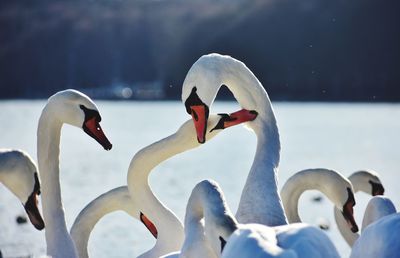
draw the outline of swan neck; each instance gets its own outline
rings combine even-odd
[[[160,255],[157,250],[169,250],[170,252],[179,250],[183,242],[184,236],[182,224],[175,214],[162,203],[153,193],[148,183],[148,177],[153,168],[165,160],[192,147],[187,145],[178,135],[173,134],[140,150],[133,158],[130,165],[128,173],[128,186],[131,197],[135,203],[141,203],[140,211],[154,223],[158,231],[158,238],[155,247],[150,251],[152,255]],[[175,246],[176,250],[171,250],[171,246]]]
[[[241,197],[238,210],[236,214],[237,218],[240,223],[258,223],[270,226],[274,226],[287,224],[286,216],[284,212],[277,185],[278,185],[277,171],[278,171],[280,152],[280,143],[278,129],[276,123],[266,122],[258,129],[254,130],[257,136],[257,147],[255,157],[244,187]]]
[[[133,212],[134,208],[128,190],[126,186],[122,186],[114,189],[103,194],[98,197],[91,202],[80,212],[71,228],[71,236],[74,241],[78,254],[80,258],[85,258],[89,257],[87,248],[90,235],[93,229],[99,220],[104,216],[110,213],[115,211],[122,210],[126,212],[132,216],[134,216]]]
[[[47,254],[55,258],[60,257],[58,249],[61,244],[73,254],[74,250],[72,240],[68,234],[63,206],[61,199],[61,190],[59,176],[59,155],[60,151],[59,147],[60,143],[60,138],[62,123],[54,117],[46,105],[39,120],[37,135],[37,152],[41,183],[41,192],[43,215],[46,227],[45,232],[47,247]]]
[[[143,186],[148,186],[148,177],[151,172],[157,165],[175,155],[185,151],[186,150],[191,148],[187,146],[174,134],[173,134],[142,149],[136,153],[131,162],[128,173],[128,181],[130,186],[140,187]]]

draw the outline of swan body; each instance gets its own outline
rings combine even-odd
[[[78,256],[72,240],[67,230],[63,205],[61,199],[61,193],[59,175],[59,148],[62,124],[66,123],[83,129],[86,133],[97,141],[108,151],[112,146],[104,134],[99,124],[101,118],[98,109],[92,100],[84,94],[74,90],[66,90],[57,93],[50,97],[40,116],[37,133],[37,146],[38,162],[42,187],[42,197],[43,215],[46,226],[45,232],[47,247],[47,255],[56,258],[73,258]]]
[[[358,227],[354,219],[353,212],[353,207],[355,203],[352,184],[349,180],[336,171],[322,168],[317,168],[315,169],[308,169],[300,171],[295,174],[288,179],[282,188],[281,195],[287,217],[290,223],[301,222],[298,212],[298,202],[301,195],[304,191],[313,189],[318,190],[326,195],[340,212],[343,218],[351,228],[352,232],[358,232]]]
[[[40,192],[40,184],[38,178],[38,170],[35,163],[28,153],[18,150],[0,149],[0,182],[4,184],[13,194],[19,198],[25,209],[31,222],[36,229],[41,230],[44,228],[44,222],[37,206],[37,199]]]
[[[354,173],[348,177],[353,186],[354,193],[361,191],[365,193],[373,196],[378,195],[384,195],[384,188],[379,177],[378,173],[371,170],[361,170]],[[360,233],[353,233],[349,228],[345,220],[342,215],[341,211],[336,207],[334,207],[334,215],[336,223],[341,234],[348,244],[351,247],[358,238]],[[364,214],[364,219],[367,214],[367,209]]]
[[[398,236],[398,232],[400,231],[400,214],[395,212],[397,211],[389,198],[382,196],[374,196],[369,202],[366,209],[366,213],[363,220],[363,229],[362,233],[353,246],[350,258],[370,258],[375,257],[386,258],[399,257],[400,251],[400,244]]]
[[[244,110],[253,110],[258,115],[254,120],[247,122],[246,126],[253,130],[257,137],[257,145],[255,157],[241,195],[236,217],[240,223],[257,223],[271,226],[284,225],[287,221],[277,186],[277,177],[280,155],[280,141],[278,128],[272,106],[267,93],[253,73],[247,68],[245,64],[231,57],[217,54],[209,54],[201,57],[192,65],[184,81],[182,91],[182,100],[185,104],[187,112],[192,115],[199,141],[203,143],[206,139],[202,133],[208,128],[205,124],[209,108],[213,102],[221,85],[226,85]]]
[[[179,250],[182,244],[184,237],[183,226],[175,214],[162,204],[152,192],[148,183],[148,177],[153,168],[165,160],[184,151],[200,146],[196,139],[193,123],[189,120],[182,125],[176,133],[146,147],[141,150],[133,157],[128,173],[128,184],[131,188],[131,195],[127,186],[116,188],[98,197],[87,205],[80,213],[77,217],[71,229],[71,235],[76,245],[78,252],[80,258],[88,257],[87,248],[88,241],[91,232],[95,225],[104,215],[117,210],[123,210],[133,217],[143,222],[157,239],[155,246],[139,257],[157,257],[164,254]],[[221,114],[217,115],[211,115],[208,121],[208,125],[211,130],[207,131],[207,137],[211,139],[224,129],[237,123],[236,121],[228,125],[223,125],[224,120],[229,120],[229,114]]]
[[[238,223],[227,205],[222,191],[217,183],[211,180],[204,180],[195,186],[189,199],[186,211],[185,220],[185,228],[186,238],[179,257],[219,257],[222,252],[222,257],[240,257],[242,258],[263,257],[339,257],[335,248],[324,232],[317,228],[302,223],[272,227],[259,224],[242,224]],[[206,256],[198,256],[196,251],[199,251],[198,241],[193,241],[193,239],[204,239],[213,252]]]

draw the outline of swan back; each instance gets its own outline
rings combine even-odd
[[[384,217],[374,222],[365,228],[362,233],[353,246],[350,258],[374,258],[378,257],[383,258],[387,258],[398,257],[400,253],[400,244],[398,236],[398,232],[400,232],[400,218],[399,213],[395,213]]]
[[[365,211],[362,226],[363,231],[367,226],[376,221],[386,216],[391,214],[396,213],[396,209],[393,203],[388,197],[382,196],[375,196],[369,201]]]
[[[275,232],[273,228],[269,227],[259,224],[246,224],[241,226],[232,234],[227,243],[222,254],[222,258],[233,258],[237,257],[246,258],[261,257],[266,258],[270,257],[289,258],[297,258],[297,255],[291,250],[286,250],[279,247],[277,241]]]
[[[340,257],[334,245],[327,235],[320,229],[316,227],[308,225],[304,223],[296,223],[292,224],[275,227],[276,237],[278,242],[278,246],[286,250],[291,250],[297,254],[297,257],[302,257],[306,258],[311,257],[338,258]]]
[[[44,228],[44,223],[37,206],[37,199],[40,192],[40,185],[38,177],[38,170],[36,165],[32,158],[26,152],[18,150],[0,149],[0,182],[4,184],[12,193],[16,195],[24,206],[25,209],[31,222],[36,228],[40,230]]]

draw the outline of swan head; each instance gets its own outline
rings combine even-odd
[[[334,204],[336,208],[340,210],[345,220],[353,233],[358,232],[358,227],[355,221],[353,208],[356,204],[354,196],[353,186],[349,180],[337,171],[323,168],[317,168],[315,169],[308,169],[301,171],[297,173],[297,180],[299,180],[298,184],[303,185],[312,185],[312,189],[317,189],[324,193]]]
[[[353,186],[352,186],[350,181],[339,173],[332,170],[326,170],[325,174],[328,176],[330,180],[323,184],[326,189],[327,195],[330,199],[341,212],[345,220],[353,233],[358,232],[358,226],[354,218],[354,212],[353,208],[356,204],[354,196]],[[325,171],[319,171],[323,173]],[[317,180],[319,179],[315,178]]]
[[[358,227],[355,221],[354,216],[354,212],[353,207],[354,207],[356,203],[355,201],[353,192],[351,188],[347,188],[347,199],[344,203],[342,207],[342,212],[343,216],[348,224],[352,232],[354,233],[358,232]]]
[[[83,129],[86,133],[102,145],[104,149],[109,150],[113,147],[105,135],[100,125],[101,117],[97,107],[93,101],[87,96],[79,91],[68,89],[57,93],[50,97],[47,105],[51,107],[51,112],[55,113],[55,117],[62,123],[66,123]]]
[[[355,192],[361,191],[371,195],[374,196],[379,195],[383,195],[385,190],[381,181],[379,177],[378,173],[375,172],[371,170],[362,170],[360,171],[354,172],[353,174],[349,176],[349,180],[350,180],[353,186]]]
[[[246,115],[250,112],[240,110],[239,111],[229,114],[226,113],[214,114],[209,115],[207,122],[207,129],[204,133],[204,137],[210,140],[223,130],[229,127],[235,126],[248,121]],[[192,148],[197,147],[200,143],[199,139],[195,129],[195,125],[192,120],[188,120],[177,130],[176,136],[181,140],[182,144],[188,148]],[[254,116],[251,112],[250,116]]]
[[[224,62],[235,62],[244,65],[244,64],[228,56],[224,56],[217,54],[211,54],[200,57],[193,65],[189,71],[184,81],[182,91],[182,101],[185,105],[187,113],[192,116],[197,135],[197,139],[199,143],[204,143],[206,140],[206,135],[208,126],[207,121],[209,117],[209,110],[222,84],[224,83],[222,79],[222,69],[224,66]],[[243,112],[238,113],[236,119],[240,119],[244,122],[252,121],[257,117],[257,113],[250,106],[246,105],[242,111]]]
[[[13,150],[8,151],[0,151],[0,163],[2,167],[1,170],[1,180],[18,198],[21,202],[32,224],[36,229],[41,230],[45,227],[44,222],[38,208],[38,195],[40,195],[40,184],[37,171],[38,171],[36,164],[30,157],[29,155],[21,151]]]

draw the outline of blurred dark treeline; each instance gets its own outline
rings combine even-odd
[[[0,98],[37,98],[46,97],[58,90],[66,88],[87,88],[110,87],[119,83],[129,85],[141,82],[159,81],[163,85],[167,99],[180,99],[181,85],[189,68],[201,55],[213,52],[228,54],[246,63],[267,89],[272,99],[281,100],[378,101],[400,101],[400,2],[396,0],[205,0],[68,0],[1,0],[0,8]]]

